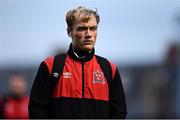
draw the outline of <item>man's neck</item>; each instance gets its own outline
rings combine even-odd
[[[77,58],[82,59],[88,55],[90,53],[91,53],[92,50],[88,51],[80,50],[73,47],[72,46],[73,51]]]

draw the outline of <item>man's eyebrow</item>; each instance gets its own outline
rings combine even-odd
[[[97,27],[97,25],[91,25],[93,26],[89,26],[92,27]]]
[[[89,26],[82,25],[80,26],[77,27],[87,27]]]
[[[92,26],[81,25],[79,26],[77,27],[97,27],[97,25]]]

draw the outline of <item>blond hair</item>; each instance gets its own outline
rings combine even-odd
[[[66,17],[66,21],[68,28],[72,29],[74,24],[76,21],[77,20],[89,20],[92,16],[96,16],[95,17],[98,24],[100,20],[100,18],[97,12],[97,8],[96,11],[90,9],[80,6],[78,8],[71,10],[68,12],[67,11]]]

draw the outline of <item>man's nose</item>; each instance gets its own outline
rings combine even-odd
[[[87,29],[86,32],[86,36],[87,36],[91,37],[92,35],[92,33],[90,29]]]

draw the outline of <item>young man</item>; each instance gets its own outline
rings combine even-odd
[[[30,118],[125,118],[127,113],[125,97],[123,88],[120,76],[116,66],[108,61],[104,58],[95,55],[94,52],[95,52],[94,47],[96,40],[98,24],[100,20],[99,16],[96,11],[91,10],[84,7],[78,7],[77,9],[71,10],[66,14],[67,30],[68,35],[72,40],[68,51],[63,61],[61,58],[55,62],[56,57],[53,56],[46,59],[42,62],[40,66],[35,80],[32,88],[31,93],[29,107],[29,114]],[[60,69],[57,69],[58,65],[54,63],[58,62],[59,66],[64,66]],[[53,84],[55,78],[59,79]],[[59,74],[58,70],[61,71]]]

